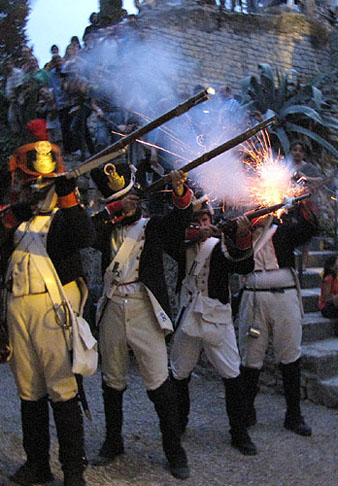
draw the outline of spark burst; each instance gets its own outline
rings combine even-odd
[[[246,170],[249,180],[248,186],[253,205],[260,207],[265,207],[274,205],[283,202],[284,197],[297,197],[305,193],[305,186],[294,179],[294,168],[287,164],[279,152],[276,157],[272,150],[268,134],[265,130],[261,136],[256,139],[256,144],[251,140],[246,143],[243,147],[246,155],[245,160]],[[277,215],[278,217],[283,211],[282,209]]]

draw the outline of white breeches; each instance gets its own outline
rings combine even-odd
[[[288,364],[293,362],[300,358],[302,333],[300,306],[296,289],[287,289],[282,293],[267,291],[244,291],[240,307],[239,318],[239,342],[241,355],[244,366],[261,369],[269,342],[269,337],[272,333],[272,341],[276,363]],[[250,326],[259,328],[260,334],[258,338],[251,337],[247,335]]]
[[[233,323],[222,325],[223,340],[219,346],[209,343],[198,337],[191,337],[184,333],[180,327],[176,330],[173,345],[170,356],[171,369],[175,378],[179,380],[188,377],[196,365],[200,356],[201,351],[204,350],[206,356],[210,362],[223,378],[236,378],[239,374],[240,360]]]
[[[52,401],[66,401],[76,396],[77,392],[77,385],[75,377],[71,370],[71,361],[62,328],[57,324],[49,295],[47,292],[40,294],[34,294],[21,297],[15,297],[9,292],[7,303],[7,320],[10,339],[13,345],[14,351],[10,364],[11,370],[14,376],[20,398],[24,400],[36,401],[48,394]],[[65,292],[74,310],[78,311],[80,306],[81,294],[75,281],[63,287]]]
[[[148,390],[155,390],[168,378],[168,359],[164,331],[160,328],[155,316],[147,292],[144,290],[123,296],[115,295],[108,302],[105,308],[100,322],[99,335],[99,343],[102,360],[102,367],[103,379],[108,386],[122,391],[126,386],[126,378],[129,362],[129,347],[133,351],[141,373],[142,378]]]

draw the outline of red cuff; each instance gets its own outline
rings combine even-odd
[[[58,206],[61,208],[68,208],[73,207],[79,204],[79,201],[77,196],[74,191],[71,193],[65,196],[59,196],[58,199]]]
[[[245,233],[239,234],[241,233],[237,232],[236,237],[236,246],[241,250],[246,250],[252,247],[252,234],[250,230],[249,230]]]
[[[16,227],[19,223],[11,209],[10,211],[5,212],[2,219],[3,223],[4,226],[8,229],[10,229]]]
[[[184,192],[182,196],[178,196],[173,190],[172,192],[172,196],[173,204],[179,209],[185,209],[191,204],[192,198],[192,192],[186,184],[184,184]]]
[[[185,239],[191,241],[199,241],[199,235],[200,229],[198,225],[194,226],[190,226],[188,229],[187,227]]]
[[[116,201],[114,201],[110,203],[105,206],[105,210],[107,211],[109,215],[112,215],[122,210],[122,201],[120,200]]]

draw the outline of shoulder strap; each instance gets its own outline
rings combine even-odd
[[[273,224],[270,228],[265,228],[260,238],[256,241],[255,241],[253,245],[254,249],[254,253],[257,254],[272,238],[276,231],[278,227],[277,225]]]
[[[104,292],[107,297],[111,298],[116,289],[116,284],[114,283],[119,281],[120,271],[123,266],[128,259],[130,254],[137,242],[139,237],[144,229],[146,225],[149,220],[146,218],[141,218],[137,223],[130,228],[127,235],[119,249],[115,257],[105,271],[104,280]]]
[[[33,243],[35,252],[30,253],[44,282],[53,304],[59,305],[65,302],[69,305],[68,301],[64,293],[62,284],[54,266],[42,242],[40,237],[37,233],[33,233]]]
[[[9,259],[8,264],[6,270],[6,281],[11,272],[14,265],[23,258],[24,254],[26,253],[33,240],[33,234],[36,234],[45,231],[47,232],[50,225],[55,212],[50,215],[42,216],[34,219],[28,222],[24,222],[20,224],[16,231],[19,231],[23,233],[21,237],[15,247]]]
[[[121,268],[127,260],[139,237],[145,226],[148,221],[146,218],[141,218],[137,223],[130,228],[127,235],[114,258],[108,267],[107,266],[106,272],[117,272]]]
[[[25,252],[30,244],[32,240],[32,234],[39,233],[48,229],[52,221],[55,212],[51,213],[53,214],[42,216],[38,216],[34,218],[28,222],[24,222],[20,224],[16,231],[20,231],[24,233],[17,246],[16,246],[14,251],[18,251]]]
[[[200,244],[200,247],[194,261],[191,266],[190,271],[189,269],[188,275],[193,276],[198,276],[205,262],[208,258],[216,245],[219,241],[219,238],[210,237],[205,241]]]

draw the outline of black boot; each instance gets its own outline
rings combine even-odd
[[[187,479],[190,474],[188,466],[186,454],[180,442],[180,428],[178,419],[176,399],[175,398],[175,390],[173,385],[169,378],[156,390],[148,390],[147,393],[150,399],[154,404],[160,423],[160,428],[162,435],[163,450],[168,461],[171,474],[178,479]]]
[[[242,390],[241,377],[239,377],[228,379],[222,379],[225,387],[225,392],[226,410],[228,415],[230,426],[230,433],[232,438],[231,445],[239,450],[243,455],[256,455],[257,451],[256,447],[253,443],[248,433],[244,422],[245,414],[245,404],[244,395]]]
[[[103,396],[106,425],[106,435],[105,440],[99,452],[99,457],[92,464],[96,466],[104,466],[110,463],[117,456],[124,453],[124,448],[122,435],[123,411],[122,406],[124,390],[120,391],[107,386],[104,382],[102,382]]]
[[[241,377],[245,402],[245,414],[244,423],[246,427],[254,426],[257,422],[256,411],[254,406],[254,402],[257,394],[259,390],[258,382],[261,369],[252,368],[241,366]]]
[[[53,402],[52,404],[59,446],[59,457],[64,475],[64,486],[85,486],[86,484],[83,475],[87,462],[84,449],[84,443],[83,420],[82,414],[77,397],[64,402]]]
[[[187,426],[190,409],[189,382],[190,382],[191,376],[187,378],[179,380],[175,378],[171,374],[171,379],[174,385],[176,393],[176,398],[178,414],[178,418],[180,430],[180,434],[183,435],[185,431]]]
[[[284,391],[287,407],[284,424],[284,427],[294,432],[299,435],[306,436],[311,436],[312,432],[311,427],[306,424],[302,415],[301,416],[300,403],[301,394],[300,381],[300,358],[296,361],[286,365],[280,363],[280,367],[282,374]]]
[[[47,396],[46,396],[37,401],[31,401],[21,400],[21,413],[23,437],[23,445],[27,458],[26,463],[17,470],[10,478],[14,482],[22,485],[43,484],[53,481],[53,477],[49,463],[49,448],[50,444],[49,429],[49,409]]]

